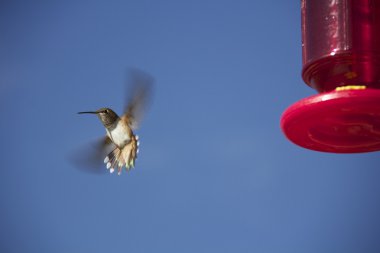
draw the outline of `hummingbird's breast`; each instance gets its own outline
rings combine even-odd
[[[114,126],[109,129],[106,129],[108,137],[112,140],[114,144],[120,148],[122,148],[131,141],[131,138],[132,132],[130,128],[127,124],[123,124],[123,121],[119,120],[120,121],[116,122]]]

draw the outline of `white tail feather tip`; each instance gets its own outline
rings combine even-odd
[[[109,161],[109,157],[107,155],[104,160],[104,163],[108,163]]]
[[[111,168],[110,171],[110,173],[113,173],[115,171],[114,168]]]

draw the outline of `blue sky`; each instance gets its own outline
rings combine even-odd
[[[0,107],[2,127],[0,134],[1,161],[0,180],[0,252],[255,252],[379,252],[380,213],[379,153],[342,155],[315,152],[298,147],[286,140],[279,127],[280,115],[290,104],[317,92],[303,84],[301,78],[300,1],[217,1],[213,0],[175,1],[9,1],[0,3]],[[124,106],[126,73],[128,67],[137,67],[151,74],[155,79],[154,99],[138,133],[141,139],[140,155],[135,169],[122,175],[90,174],[77,169],[66,157],[105,133],[98,119],[89,115],[76,115],[77,111],[94,110],[107,105],[120,114]]]

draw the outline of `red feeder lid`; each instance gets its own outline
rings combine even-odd
[[[289,107],[282,115],[281,123],[281,127],[287,138],[296,144],[305,148],[318,151],[338,153],[355,153],[375,151],[380,150],[380,90],[376,89],[352,89],[346,87],[350,89],[337,90],[320,94],[303,99]]]

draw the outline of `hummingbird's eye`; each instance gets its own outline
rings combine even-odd
[[[109,112],[109,110],[107,109],[103,111],[105,112],[104,113],[108,114]]]

